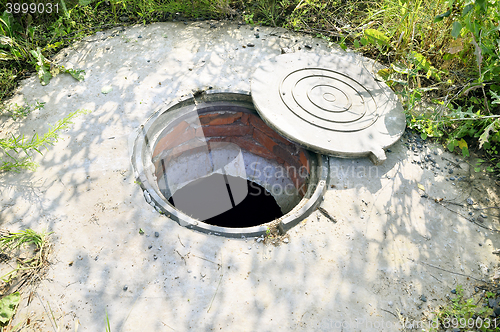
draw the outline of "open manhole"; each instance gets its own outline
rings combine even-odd
[[[263,62],[252,78],[252,93],[219,92],[209,91],[172,104],[154,114],[140,129],[134,144],[132,159],[136,176],[142,187],[146,201],[158,211],[184,226],[213,234],[237,237],[263,235],[270,226],[284,232],[309,215],[321,202],[325,191],[329,168],[328,156],[343,157],[368,157],[377,165],[386,159],[384,150],[398,140],[404,132],[405,120],[401,105],[392,90],[383,83],[376,81],[367,70],[340,56],[319,56],[311,54],[296,53],[283,55]]]
[[[285,232],[310,214],[321,201],[325,190],[328,173],[328,157],[306,150],[280,136],[264,123],[254,108],[250,94],[210,91],[174,104],[155,114],[142,128],[135,142],[133,156],[133,165],[147,201],[159,212],[178,222],[182,226],[214,234],[235,237],[264,235],[269,226],[276,224]]]

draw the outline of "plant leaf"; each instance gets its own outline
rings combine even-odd
[[[443,20],[445,17],[449,17],[451,14],[451,9],[449,9],[449,10],[443,13],[436,16],[435,15],[434,22],[438,22]]]
[[[79,81],[83,81],[85,77],[86,72],[84,71],[86,70],[78,69],[69,69],[65,70],[65,72],[70,74],[71,76]]]
[[[378,71],[378,75],[380,75],[385,81],[389,79],[391,72],[391,70],[389,69],[382,69]]]
[[[414,61],[415,59],[415,65],[417,69],[418,70],[423,69],[426,71],[430,70],[431,66],[431,63],[421,54],[417,52],[413,51],[411,53]]]
[[[462,29],[462,26],[460,22],[456,21],[455,21],[452,26],[452,29],[451,34],[454,38],[458,38]]]
[[[461,149],[465,148],[463,147],[468,148],[467,142],[463,139],[462,138],[459,142],[458,140],[458,147]]]
[[[375,45],[386,45],[386,47],[389,43],[389,37],[388,37],[382,32],[375,29],[364,29],[364,34],[369,42]]]
[[[486,11],[487,1],[488,0],[475,0],[475,5],[480,7],[480,9],[484,10],[482,11]]]
[[[425,188],[422,184],[418,183],[417,184],[418,188],[423,191],[425,191]]]
[[[457,144],[456,140],[454,138],[452,141],[451,139],[447,146],[448,150],[451,152],[453,152]]]
[[[5,326],[11,319],[15,313],[21,297],[20,296],[19,292],[15,292],[0,299],[0,323]]]
[[[498,131],[498,127],[500,126],[500,119],[497,119],[494,121],[489,125],[485,128],[484,132],[480,135],[479,140],[479,144],[480,142],[479,148],[483,148],[482,147],[484,143],[488,142],[490,134]]]

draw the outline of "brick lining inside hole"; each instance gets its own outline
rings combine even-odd
[[[305,151],[276,133],[269,127],[256,115],[244,112],[214,112],[205,114],[199,116],[201,126],[192,124],[182,121],[165,135],[158,139],[154,149],[153,156],[157,176],[161,175],[163,171],[161,164],[161,159],[167,165],[172,156],[177,156],[188,151],[192,148],[200,149],[199,146],[206,142],[230,142],[253,154],[269,160],[273,160],[286,168],[305,169],[309,173],[309,165]],[[293,174],[288,175],[302,196],[307,188],[305,177]]]

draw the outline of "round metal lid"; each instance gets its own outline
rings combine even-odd
[[[307,53],[282,54],[273,59],[263,62],[253,75],[251,88],[254,105],[264,121],[281,135],[306,148],[319,153],[340,157],[354,157],[369,156],[375,164],[380,164],[386,159],[384,149],[396,142],[405,130],[405,118],[402,106],[394,92],[384,83],[376,81],[367,70],[351,61],[347,56],[335,55],[321,56]]]

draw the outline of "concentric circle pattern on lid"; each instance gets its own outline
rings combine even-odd
[[[348,56],[331,55],[323,56],[307,53],[282,54],[273,59],[263,62],[253,75],[251,88],[254,105],[267,124],[283,136],[315,152],[340,157],[354,157],[369,156],[374,163],[379,164],[385,160],[384,149],[396,142],[405,130],[405,118],[402,106],[393,91],[384,83],[376,81],[365,68],[352,62]]]

